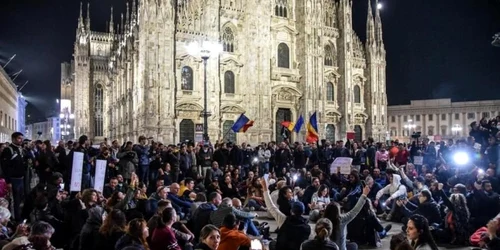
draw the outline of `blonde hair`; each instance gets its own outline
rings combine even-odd
[[[4,220],[2,219],[9,220],[11,216],[11,215],[10,211],[6,208],[4,207],[0,207],[0,219]]]
[[[320,218],[316,223],[315,231],[316,235],[316,238],[322,241],[326,241],[328,239],[332,232],[333,227],[332,223],[329,219],[325,218]]]

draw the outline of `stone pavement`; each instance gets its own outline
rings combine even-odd
[[[382,223],[385,227],[388,223],[392,223],[392,228],[387,237],[382,240],[382,242],[383,246],[381,248],[377,248],[364,246],[360,246],[360,249],[379,249],[388,250],[389,248],[391,236],[397,234],[401,232],[402,223],[397,223],[387,222],[383,221]],[[258,212],[256,213],[260,216],[255,220],[259,221],[259,223],[263,222],[267,222],[268,223],[270,227],[270,231],[273,232],[276,230],[277,226],[276,221],[272,220],[267,217],[267,212]],[[468,250],[472,248],[469,247],[440,247],[440,249]],[[314,231],[315,224],[314,223],[310,223],[310,225],[312,229],[310,238],[313,238],[315,234]],[[276,234],[272,233],[271,236],[274,240],[276,238]]]

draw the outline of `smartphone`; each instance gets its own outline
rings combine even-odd
[[[366,186],[366,184],[364,180],[362,180],[361,183],[363,188],[367,187]]]
[[[66,184],[62,183],[61,182],[59,191],[64,191],[65,185]]]
[[[267,184],[269,180],[269,174],[264,174],[264,176],[263,177],[266,182]]]
[[[22,225],[25,225],[27,223],[27,219],[24,219],[22,223]]]

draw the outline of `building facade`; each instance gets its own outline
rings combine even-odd
[[[492,118],[500,114],[500,100],[453,102],[449,99],[432,99],[430,100],[412,100],[409,105],[396,105],[387,107],[388,115],[388,123],[389,134],[392,140],[409,141],[413,132],[421,132],[422,137],[437,141],[453,138],[453,139],[464,138],[468,136],[470,131],[470,124],[475,121],[478,121],[484,117],[488,118]]]
[[[25,98],[20,91],[19,93],[18,91],[17,107],[18,105],[17,120],[17,131],[21,132],[24,134],[26,131],[26,112],[27,102]]]
[[[379,10],[372,11],[370,2],[367,20],[367,42],[363,44],[352,28],[352,0],[225,0],[219,1],[197,0],[184,1],[142,0],[139,5],[133,0],[127,6],[127,10],[118,23],[113,18],[113,9],[107,32],[91,31],[88,5],[86,18],[80,13],[72,63],[62,67],[66,70],[62,80],[71,90],[76,135],[86,134],[96,140],[106,137],[123,140],[135,140],[140,135],[151,136],[157,140],[170,143],[200,138],[203,120],[200,116],[204,109],[204,67],[202,58],[190,54],[185,47],[192,42],[212,41],[220,43],[223,49],[221,53],[208,59],[206,79],[208,88],[209,135],[214,141],[223,138],[239,142],[281,141],[281,121],[295,121],[301,114],[307,119],[313,112],[318,111],[318,126],[320,137],[332,140],[345,139],[347,132],[356,132],[356,139],[361,140],[370,136],[383,141],[386,136],[386,53],[382,37],[382,28]],[[255,120],[254,126],[244,134],[227,133],[239,115],[244,112],[250,119]],[[291,140],[304,141],[305,129]]]
[[[26,125],[26,135],[25,133],[26,138],[33,140],[49,140],[54,145],[60,140],[62,139],[61,134],[62,129],[61,128],[61,121],[59,117],[49,117],[46,121],[38,122]]]
[[[18,129],[18,94],[17,89],[14,83],[4,69],[0,65],[0,142],[11,141],[11,137],[12,133]]]

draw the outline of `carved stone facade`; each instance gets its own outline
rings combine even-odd
[[[86,134],[93,138],[105,137],[122,140],[135,140],[140,135],[150,136],[167,144],[194,138],[202,120],[204,86],[203,61],[186,53],[186,45],[193,41],[209,40],[222,43],[224,50],[219,56],[212,56],[207,63],[208,111],[212,114],[209,120],[209,136],[214,140],[222,138],[231,124],[243,112],[256,122],[251,129],[236,136],[237,141],[255,143],[279,139],[280,116],[295,121],[301,114],[307,119],[314,111],[318,112],[318,125],[320,136],[332,140],[345,139],[347,132],[356,131],[359,138],[373,137],[377,140],[384,140],[386,130],[386,115],[385,52],[379,11],[374,15],[370,4],[367,25],[367,40],[364,46],[352,28],[352,2],[348,0],[224,0],[220,1],[198,0],[181,1],[161,0],[131,0],[117,28],[112,17],[107,33],[91,31],[89,18],[79,17],[74,57],[74,93],[76,134]],[[305,130],[291,139],[303,141]]]

